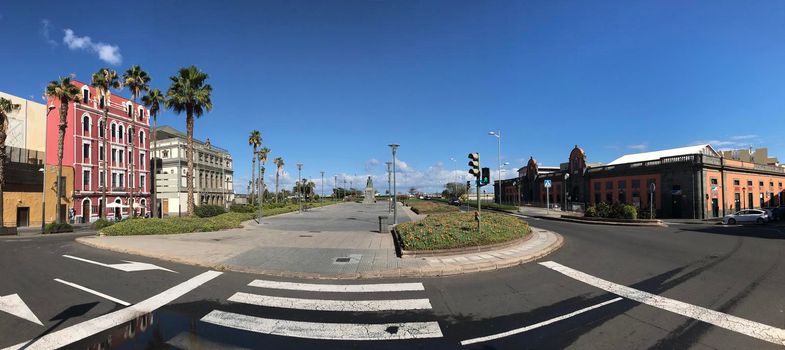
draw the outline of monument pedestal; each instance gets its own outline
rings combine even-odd
[[[375,190],[371,187],[367,187],[364,191],[364,195],[363,204],[372,204],[376,202],[375,197]]]

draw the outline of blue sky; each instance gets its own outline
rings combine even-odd
[[[496,139],[486,134],[490,130],[502,130],[502,161],[518,167],[531,156],[550,166],[565,161],[573,144],[585,148],[590,162],[608,162],[623,154],[709,142],[720,148],[768,146],[772,155],[785,158],[783,115],[785,111],[785,1],[403,1],[164,1],[108,2],[4,1],[0,6],[0,52],[0,91],[38,100],[47,82],[72,73],[85,82],[92,72],[105,65],[121,71],[137,63],[151,74],[153,86],[164,90],[178,67],[194,64],[209,74],[215,109],[197,121],[195,134],[229,150],[235,158],[236,186],[244,191],[250,168],[249,130],[258,127],[273,157],[283,156],[288,174],[296,177],[295,163],[305,163],[303,175],[314,179],[323,170],[328,178],[358,175],[356,181],[373,174],[379,188],[385,175],[384,162],[390,159],[389,142],[401,143],[399,187],[437,190],[447,179],[464,178],[468,152],[480,151],[485,165],[496,166]],[[184,117],[167,111],[159,121],[184,130]]]

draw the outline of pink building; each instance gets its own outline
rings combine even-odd
[[[130,195],[133,190],[135,214],[143,216],[150,210],[149,112],[143,105],[137,104],[123,97],[112,94],[109,103],[108,123],[109,127],[108,135],[104,135],[103,102],[93,87],[78,81],[72,81],[81,91],[81,96],[78,101],[70,103],[67,116],[68,126],[65,133],[63,165],[73,167],[75,174],[73,194],[64,194],[71,201],[65,205],[75,210],[75,222],[91,222],[98,219],[100,210],[104,210],[107,218],[126,217],[130,215]],[[55,111],[50,115],[47,129],[46,164],[57,165],[57,149],[59,114],[60,101],[51,99],[47,104],[56,106]],[[109,204],[108,208],[101,203],[102,189],[108,183],[106,200]],[[104,136],[108,137],[108,149],[104,149]],[[107,167],[108,174],[104,174],[103,163],[108,160]],[[133,162],[134,170],[131,174],[131,162]]]

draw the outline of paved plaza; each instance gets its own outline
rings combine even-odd
[[[289,213],[263,219],[261,224],[247,222],[243,228],[217,232],[184,234],[119,237],[80,237],[81,242],[96,247],[216,268],[294,277],[327,278],[345,278],[442,275],[501,268],[532,260],[561,246],[561,238],[550,232],[536,229],[532,238],[518,245],[495,251],[447,257],[423,258],[398,258],[391,233],[379,233],[379,216],[388,216],[388,205],[385,201],[373,204],[345,203],[312,209],[302,213]],[[422,219],[406,207],[398,204],[398,223]]]

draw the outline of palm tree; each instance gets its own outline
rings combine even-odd
[[[258,157],[261,167],[259,176],[260,182],[260,191],[259,195],[263,203],[264,197],[264,182],[265,164],[268,158],[268,156],[271,151],[268,147],[264,147],[258,151]]]
[[[186,116],[187,138],[187,190],[188,194],[187,205],[187,213],[189,216],[193,215],[194,209],[194,201],[193,194],[194,190],[193,177],[193,144],[194,116],[199,117],[206,111],[210,111],[213,107],[211,99],[212,88],[210,84],[204,84],[209,76],[194,66],[185,68],[181,68],[178,75],[170,77],[171,85],[167,92],[168,99],[166,102],[167,107],[171,109],[178,114],[185,112]]]
[[[63,194],[61,190],[62,164],[65,133],[67,127],[67,115],[69,103],[77,99],[80,95],[80,91],[76,86],[71,83],[70,77],[66,77],[56,81],[51,81],[47,86],[45,92],[45,96],[59,100],[60,104],[60,116],[57,157],[58,157],[57,196],[56,217],[57,223],[62,223],[61,216],[62,216],[61,205],[60,205]]]
[[[284,161],[282,157],[278,157],[273,160],[273,162],[276,166],[276,180],[275,184],[276,204],[279,200],[279,175],[284,165]]]
[[[257,129],[250,132],[248,140],[248,144],[253,147],[252,162],[252,175],[251,182],[255,184],[255,164],[257,157],[257,148],[262,144],[262,138],[260,133]],[[254,201],[253,199],[255,191],[255,186],[252,186],[250,192],[249,200],[253,205]]]
[[[130,90],[132,99],[136,105],[137,100],[142,93],[148,91],[150,78],[147,72],[141,69],[139,65],[133,65],[122,75],[122,85],[126,87]],[[129,131],[131,135],[130,136],[131,153],[133,156],[129,158],[130,171],[129,182],[129,201],[131,217],[135,217],[134,200],[134,187],[137,177],[134,171],[134,167],[136,155],[134,144],[137,140],[135,128],[131,127]]]
[[[101,99],[104,103],[100,106],[103,111],[103,115],[102,126],[99,122],[99,128],[103,128],[103,147],[104,153],[103,157],[98,157],[105,159],[102,161],[103,177],[102,196],[100,205],[99,218],[105,218],[106,198],[108,183],[108,159],[109,151],[108,140],[109,136],[108,121],[108,110],[111,93],[111,89],[120,89],[121,87],[116,71],[106,68],[102,68],[92,75],[91,84],[96,90]]]
[[[8,125],[8,114],[21,108],[21,104],[14,104],[11,100],[0,97],[0,233],[4,232],[4,224],[2,216],[4,212],[4,208],[3,203],[4,199],[3,194],[3,187],[5,180],[5,162],[6,158],[5,143],[7,135]]]
[[[143,104],[148,107],[153,119],[153,131],[151,132],[153,144],[152,150],[157,150],[157,137],[156,133],[157,125],[157,116],[160,111],[162,105],[164,105],[166,100],[164,96],[158,88],[148,90],[147,95],[143,96],[142,99]],[[157,189],[154,181],[151,186],[152,196],[152,205],[153,217],[158,217],[157,204]],[[152,178],[155,179],[157,176],[157,162],[153,156]]]

